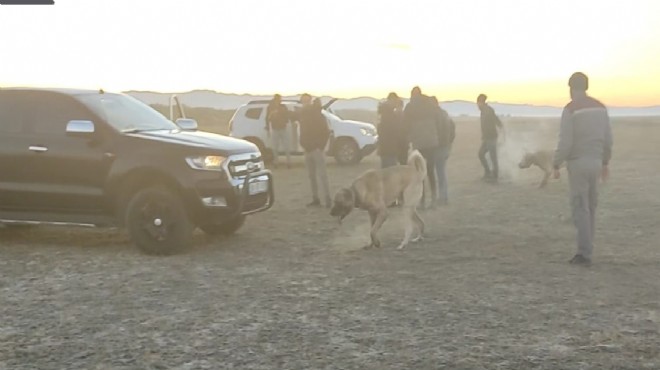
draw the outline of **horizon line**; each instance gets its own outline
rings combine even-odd
[[[196,92],[211,92],[217,94],[236,96],[251,96],[255,97],[266,96],[273,96],[274,94],[235,93],[229,93],[211,89],[192,89],[192,90],[177,92],[165,92],[149,90],[125,90],[120,92],[125,93],[150,93],[167,95],[180,94],[186,94]],[[561,106],[546,104],[520,103],[514,103],[498,101],[489,101],[490,104],[501,104],[521,106],[528,106],[542,108],[554,108],[560,109],[564,108]],[[660,101],[658,104],[637,106],[615,105],[607,105],[608,108],[621,108],[644,109],[660,108]],[[342,100],[372,99],[377,101],[384,100],[384,98],[378,98],[371,96],[360,95],[360,96],[348,98],[336,98]],[[454,99],[450,100],[443,100],[439,103],[448,103],[459,102],[472,103],[476,105],[476,103],[469,100],[459,99]],[[288,97],[294,97],[302,95],[303,93],[297,94],[281,94],[283,98]],[[315,95],[321,97],[335,98],[334,96],[327,94]],[[409,100],[409,98],[401,98],[405,100]]]

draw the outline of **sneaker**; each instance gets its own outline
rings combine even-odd
[[[314,200],[306,205],[308,207],[320,207],[321,205],[320,200],[318,199],[314,199]]]
[[[590,266],[591,264],[591,260],[579,254],[576,254],[569,262],[570,264],[586,266]]]

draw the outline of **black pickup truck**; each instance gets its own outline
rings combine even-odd
[[[168,254],[176,252],[187,246],[196,227],[211,235],[231,234],[241,227],[247,214],[268,210],[274,202],[272,174],[265,168],[258,148],[249,142],[197,130],[196,121],[187,119],[175,124],[147,105],[127,95],[86,90],[61,89],[1,88],[0,93],[0,223],[9,227],[16,224],[65,224],[95,226],[126,227],[131,238],[140,249],[151,254]]]

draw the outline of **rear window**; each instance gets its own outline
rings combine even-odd
[[[245,117],[251,119],[259,119],[261,115],[263,108],[248,108],[245,113]]]

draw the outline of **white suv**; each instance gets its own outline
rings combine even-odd
[[[356,164],[364,157],[375,151],[378,137],[375,126],[369,123],[342,119],[330,110],[330,105],[337,99],[334,99],[324,105],[322,113],[327,119],[332,136],[326,148],[326,153],[334,157],[339,164]],[[236,110],[230,122],[230,136],[250,141],[258,146],[265,159],[272,159],[272,143],[267,134],[265,117],[268,100],[255,100],[241,106]],[[289,126],[291,133],[291,154],[304,154],[299,142],[299,124],[295,122]],[[283,100],[283,104],[291,111],[300,110],[301,104],[297,101]]]

